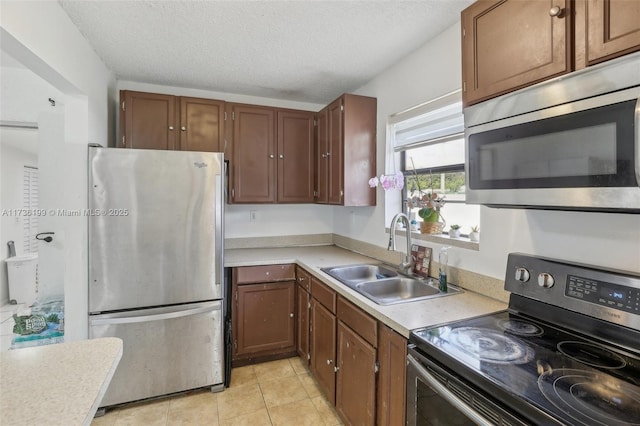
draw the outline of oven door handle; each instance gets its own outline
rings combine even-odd
[[[483,426],[492,426],[493,424],[479,414],[457,397],[427,371],[412,355],[408,354],[407,359],[408,363],[415,369],[421,379],[425,380],[431,388],[437,392],[442,398],[464,414],[477,424]]]

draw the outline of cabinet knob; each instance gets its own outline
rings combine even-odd
[[[290,315],[290,318],[294,318],[294,313],[290,313],[289,317]]]
[[[321,156],[322,158],[326,158],[326,154],[324,152]]]
[[[269,158],[273,159],[275,157],[273,156],[275,155],[271,154],[270,153]]]
[[[184,126],[182,126],[181,129],[182,131],[186,131],[186,127]]]
[[[169,126],[169,130],[172,130],[170,131],[174,130],[174,127],[173,126]]]
[[[326,157],[329,157],[331,154],[332,153],[328,152],[326,153]]]
[[[558,6],[553,6],[549,11],[549,15],[552,17],[560,17],[562,13],[562,8]]]
[[[339,367],[338,366],[334,366],[334,373],[337,373],[339,371]]]
[[[284,158],[283,154],[280,154],[279,157],[279,159],[283,159]]]
[[[329,359],[326,361],[328,366],[329,365],[330,365],[334,362],[330,359]]]

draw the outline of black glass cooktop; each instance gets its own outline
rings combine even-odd
[[[438,327],[413,331],[410,340],[419,351],[443,364],[460,377],[476,385],[510,408],[524,411],[539,410],[565,423],[574,425],[640,425],[640,358],[637,354],[610,347],[509,312],[505,312]]]

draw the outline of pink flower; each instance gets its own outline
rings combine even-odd
[[[379,183],[379,182],[378,178],[374,176],[374,177],[369,180],[368,182],[370,187],[373,188],[377,187]]]
[[[396,172],[394,177],[395,181],[395,189],[402,190],[404,186],[404,176],[402,172],[398,171],[399,172]]]

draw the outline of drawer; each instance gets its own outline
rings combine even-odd
[[[305,270],[303,268],[297,267],[296,266],[297,283],[308,292],[310,291],[311,284],[310,283],[311,279],[311,275]]]
[[[285,281],[291,281],[295,280],[295,264],[281,264],[279,265],[266,265],[262,266],[240,267],[235,268],[234,281],[238,284]]]
[[[322,304],[334,314],[336,313],[336,292],[324,284],[314,277],[311,277],[311,293],[312,297]]]
[[[377,321],[359,308],[341,297],[337,300],[337,314],[338,320],[344,323],[374,347],[377,347]]]

